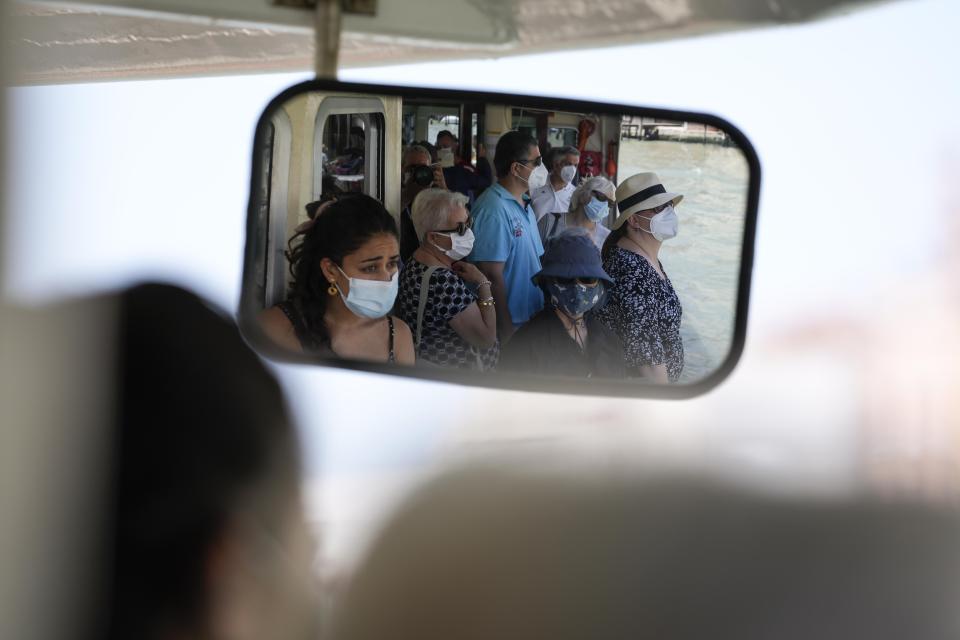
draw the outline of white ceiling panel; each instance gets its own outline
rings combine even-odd
[[[272,6],[268,0],[114,0],[58,2],[43,0],[18,0],[5,3],[3,20],[8,21],[4,55],[14,58],[19,85],[158,77],[311,70],[313,63],[312,11]],[[379,0],[375,16],[348,15],[344,18],[340,64],[345,67],[511,55],[563,49],[621,45],[810,20],[883,0]]]

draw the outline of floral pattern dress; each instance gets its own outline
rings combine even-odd
[[[597,314],[598,319],[617,334],[623,342],[628,375],[640,376],[640,367],[665,364],[670,382],[677,382],[684,367],[684,350],[680,332],[682,307],[669,277],[661,277],[646,258],[616,245],[602,266],[614,281],[609,302]]]

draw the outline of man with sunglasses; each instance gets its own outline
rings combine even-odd
[[[496,146],[494,164],[497,176],[497,183],[484,191],[476,201],[471,211],[474,221],[475,244],[469,258],[492,283],[492,293],[497,309],[497,326],[501,343],[505,343],[520,325],[526,322],[543,307],[543,296],[539,288],[532,283],[532,278],[541,268],[540,260],[543,250],[528,192],[530,179],[542,162],[537,142],[532,136],[518,131],[509,131],[502,136]]]
[[[595,319],[593,313],[606,303],[605,291],[614,284],[601,265],[600,253],[587,231],[573,226],[565,230],[550,242],[543,257],[543,268],[534,278],[534,283],[542,289],[547,301],[546,307],[520,328],[504,351],[500,365],[501,369],[540,375],[560,375],[579,378],[605,377],[610,378],[624,378],[625,372],[622,344],[614,332]]]

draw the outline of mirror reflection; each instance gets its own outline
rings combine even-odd
[[[406,96],[311,92],[293,97],[274,112],[257,148],[264,168],[255,192],[254,268],[244,285],[257,300],[259,326],[271,342],[289,352],[442,370],[470,370],[489,377],[505,371],[536,376],[675,384],[699,381],[722,365],[732,346],[750,171],[746,158],[723,131],[702,123],[671,121],[630,113],[585,113],[572,109],[546,109],[465,99],[444,101]]]

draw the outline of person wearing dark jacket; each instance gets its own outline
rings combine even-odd
[[[403,153],[401,193],[400,236],[400,256],[403,264],[407,263],[420,244],[412,219],[412,204],[417,195],[422,191],[429,188],[447,189],[442,168],[435,162],[434,153],[424,144],[417,143],[406,148]]]
[[[443,171],[446,188],[452,191],[464,194],[469,197],[469,207],[481,193],[493,183],[493,175],[491,166],[486,157],[484,145],[478,144],[478,157],[476,167],[472,166],[468,161],[461,157],[458,139],[449,130],[444,130],[437,135],[436,146]]]
[[[613,285],[612,279],[602,269],[599,251],[587,233],[578,228],[571,228],[564,231],[551,242],[542,258],[542,268],[533,280],[543,291],[547,305],[518,330],[506,346],[501,359],[500,369],[535,374],[587,378],[596,377],[623,378],[625,374],[622,344],[616,334],[594,319],[593,312],[605,303],[605,289]]]

